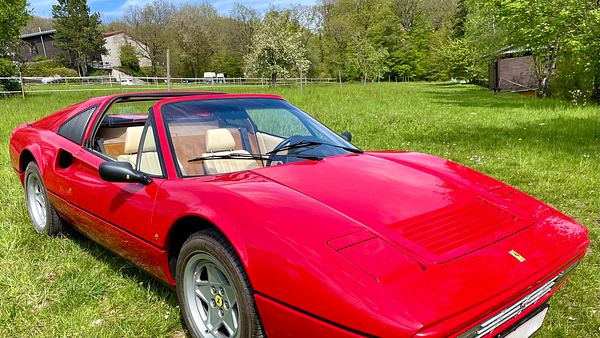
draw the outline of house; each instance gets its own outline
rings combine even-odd
[[[151,62],[148,58],[139,56],[142,54],[142,49],[141,44],[122,31],[115,31],[113,32],[104,33],[105,41],[106,39],[105,46],[107,50],[107,54],[101,56],[102,65],[108,65],[112,68],[121,66],[120,55],[121,47],[128,43],[132,45],[138,55],[141,67],[147,67],[151,66]]]
[[[36,57],[41,56],[48,58],[53,58],[59,56],[62,52],[62,50],[56,46],[54,35],[57,31],[55,29],[43,31],[41,29],[37,32],[21,35],[20,38],[24,43],[19,46],[19,54],[26,60],[30,62]]]
[[[524,49],[508,49],[500,53],[500,57],[490,64],[489,69],[489,89],[495,92],[507,91],[518,92],[530,92],[538,89],[538,81],[534,66],[534,60],[531,52]]]
[[[42,31],[21,35],[20,38],[23,42],[19,48],[19,53],[25,61],[32,62],[35,57],[42,56],[50,59],[55,58],[63,54],[63,50],[56,45],[55,35],[56,31],[55,29]],[[104,33],[105,41],[105,46],[108,51],[106,55],[97,55],[95,60],[90,64],[93,68],[110,69],[121,66],[120,57],[120,53],[121,47],[129,42],[140,55],[143,48],[137,42],[122,31],[116,31],[114,32]],[[149,58],[139,57],[141,67],[151,66]]]

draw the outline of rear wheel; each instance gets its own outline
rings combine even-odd
[[[37,233],[43,233],[49,235],[54,235],[60,233],[65,229],[62,221],[49,201],[46,189],[42,179],[42,176],[38,166],[35,162],[30,162],[26,167],[24,180],[26,205],[34,228]]]
[[[226,239],[216,230],[205,230],[192,235],[183,245],[177,261],[176,278],[176,287],[183,320],[190,333],[194,337],[227,337],[241,337],[246,338],[263,336],[250,286],[242,265],[233,249]]]

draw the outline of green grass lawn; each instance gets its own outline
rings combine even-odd
[[[600,219],[600,108],[596,106],[578,107],[562,101],[524,97],[512,94],[494,95],[483,89],[471,86],[423,83],[306,86],[301,96],[297,88],[230,87],[223,89],[229,92],[272,92],[280,94],[336,131],[351,130],[356,145],[365,149],[404,149],[435,154],[467,165],[508,183],[550,204],[574,218],[591,230],[592,245],[586,258],[575,274],[551,301],[551,310],[538,337],[600,337],[600,247],[598,243]],[[21,186],[9,163],[7,146],[11,130],[20,123],[37,119],[61,108],[86,98],[107,93],[101,92],[31,94],[25,99],[18,98],[0,99],[1,142],[0,153],[0,295],[0,337],[87,337],[91,336],[126,337],[180,337],[182,331],[175,294],[170,289],[130,264],[76,233],[56,238],[35,235],[28,219]]]

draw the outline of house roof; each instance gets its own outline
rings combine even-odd
[[[122,34],[125,32],[121,30],[117,31],[103,33],[104,37],[108,37],[116,35]]]
[[[56,29],[53,29],[49,30],[37,32],[36,32],[20,35],[20,37],[21,39],[33,37],[42,36],[48,35],[56,33]]]

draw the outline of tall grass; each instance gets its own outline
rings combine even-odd
[[[267,92],[280,94],[338,132],[352,131],[355,145],[365,149],[405,149],[438,155],[467,165],[504,181],[552,205],[576,219],[591,230],[592,244],[589,254],[575,274],[551,301],[551,310],[538,337],[600,337],[600,248],[598,244],[600,213],[600,111],[597,106],[579,107],[557,100],[529,98],[511,94],[493,95],[483,89],[471,86],[422,83],[382,84],[305,86],[302,95],[295,87],[269,88],[223,88],[229,92]],[[89,97],[106,93],[61,93],[31,94],[25,99],[17,97],[0,100],[0,139],[4,145],[0,150],[0,182],[2,189],[0,202],[0,337],[61,336],[161,337],[178,336],[182,330],[174,292],[138,269],[76,233],[56,239],[35,235],[28,220],[21,187],[9,164],[7,145],[11,130],[20,123],[37,119],[61,108]]]

